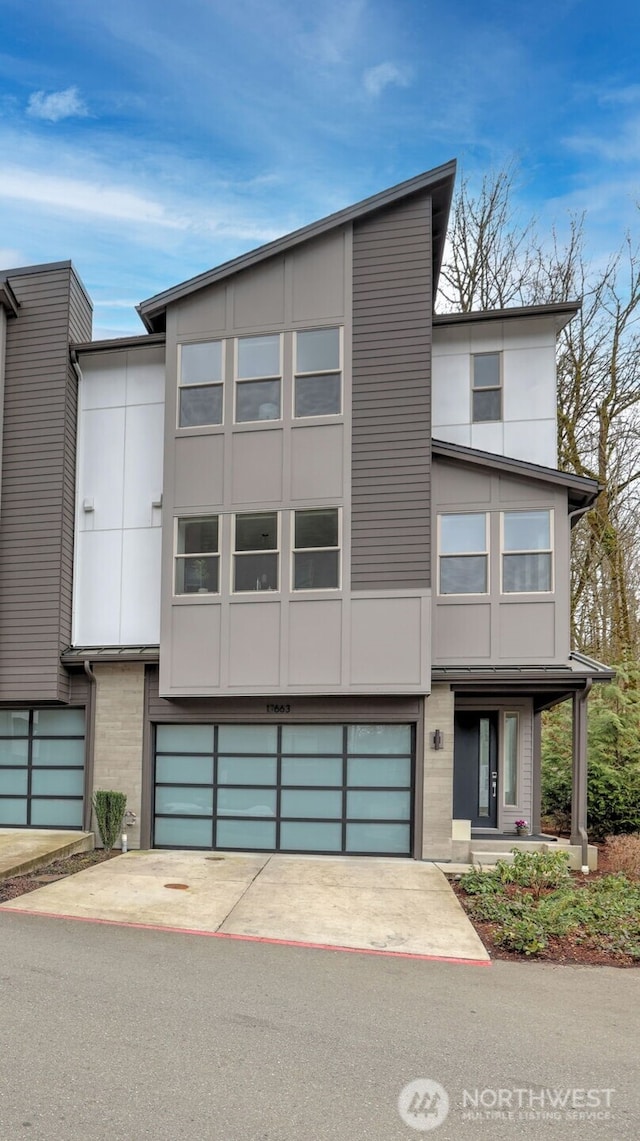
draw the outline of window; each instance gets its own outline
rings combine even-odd
[[[179,427],[191,427],[203,425],[218,425],[223,423],[223,350],[221,341],[205,342],[181,345],[179,349],[179,402],[178,421]]]
[[[177,520],[177,545],[175,565],[175,594],[207,594],[219,592],[219,522],[217,516],[198,518],[183,518]]]
[[[502,419],[501,353],[483,353],[472,355],[472,422],[498,421]]]
[[[233,588],[234,592],[275,591],[279,590],[278,515],[276,511],[271,513],[256,513],[237,515],[235,519],[235,538],[233,580]]]
[[[315,590],[338,589],[340,580],[339,521],[339,512],[337,508],[294,511],[293,590]]]
[[[439,591],[440,595],[483,594],[488,591],[488,559],[487,514],[444,514],[439,517]]]
[[[504,716],[504,805],[509,806],[516,806],[518,790],[518,745],[519,717],[517,713],[506,712]]]
[[[502,589],[504,593],[548,592],[552,590],[552,571],[551,510],[530,510],[505,512],[502,517],[503,524]]]
[[[339,327],[301,331],[296,334],[296,348],[294,390],[294,416],[298,418],[340,414],[342,406],[341,397],[340,334]]]
[[[281,418],[281,339],[279,334],[247,337],[237,339],[236,404],[236,412],[235,419],[237,423],[259,421],[277,420]]]

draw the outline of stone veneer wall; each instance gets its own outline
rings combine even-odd
[[[137,849],[140,845],[140,828],[144,705],[144,665],[137,663],[102,663],[93,666],[96,679],[93,774],[93,789],[110,789],[124,792],[127,797],[127,809],[136,813],[136,824],[127,830],[129,847]],[[95,818],[92,816],[92,826],[96,831],[96,838],[99,843]]]
[[[450,860],[452,856],[453,774],[454,734],[454,712],[455,696],[448,685],[435,685],[430,696],[426,699],[425,706],[423,808],[423,832],[422,859]],[[443,733],[443,748],[435,751],[430,742],[430,736],[436,728]]]

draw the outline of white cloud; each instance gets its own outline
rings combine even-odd
[[[88,113],[86,105],[80,96],[77,87],[72,86],[64,90],[47,94],[43,91],[37,91],[31,94],[28,101],[27,112],[32,117],[51,122],[55,122],[72,117],[85,117]]]
[[[389,84],[407,88],[409,84],[409,71],[388,60],[366,70],[363,76],[363,82],[366,93],[372,97],[377,97]]]
[[[17,248],[0,247],[0,268],[4,269],[13,268],[21,265],[23,261],[23,256]]]

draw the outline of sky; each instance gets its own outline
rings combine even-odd
[[[261,244],[455,157],[473,188],[485,174],[516,162],[517,201],[523,218],[536,215],[539,233],[565,225],[570,213],[586,211],[589,253],[597,261],[619,246],[627,228],[640,235],[640,4],[631,0],[509,0],[447,0],[241,0],[29,0],[0,0],[0,269],[71,259],[94,301],[94,337],[144,332],[134,306],[140,301]]]

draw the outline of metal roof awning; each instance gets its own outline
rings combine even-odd
[[[587,682],[606,682],[614,679],[615,671],[609,667],[574,650],[566,662],[558,665],[478,666],[447,665],[432,667],[432,682],[449,683],[456,693],[512,696],[528,694],[537,698],[536,707],[540,709],[558,702],[584,688]]]
[[[100,646],[68,647],[61,653],[61,660],[64,665],[81,665],[84,661],[97,662],[119,662],[124,661],[157,663],[159,659],[159,645],[143,645],[141,646]]]

